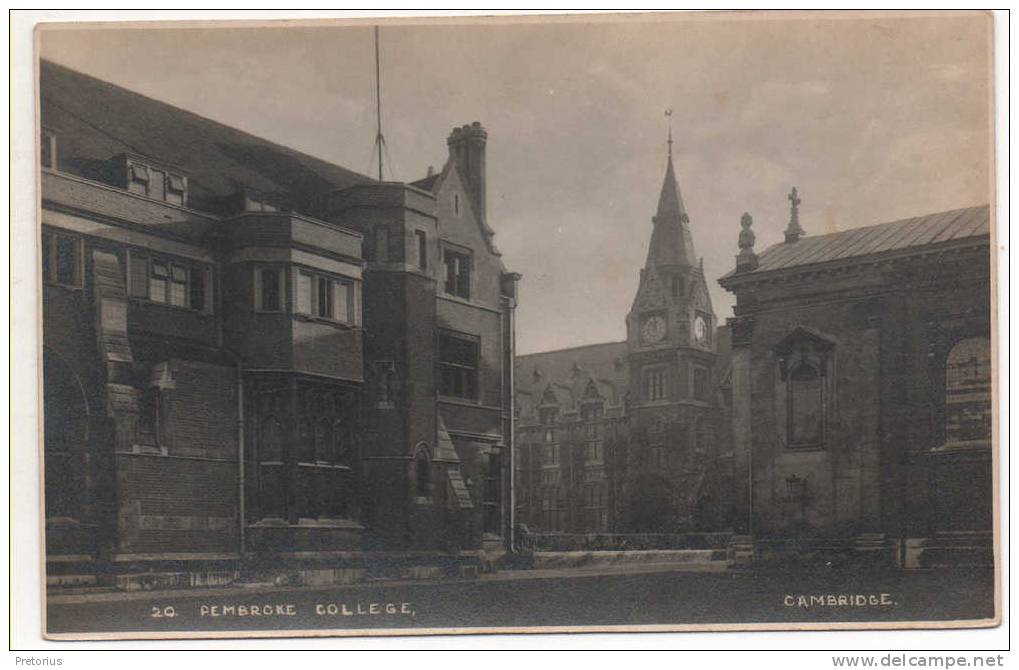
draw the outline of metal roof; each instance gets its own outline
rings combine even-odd
[[[990,235],[990,213],[988,205],[947,211],[829,234],[804,237],[795,242],[775,244],[758,255],[758,268],[752,271],[739,273],[730,272],[724,278],[751,275],[766,272],[929,246],[962,239]]]

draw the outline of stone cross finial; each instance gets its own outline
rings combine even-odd
[[[802,201],[799,197],[797,188],[794,186],[788,196],[791,206],[789,223],[785,233],[785,240],[787,243],[796,241],[804,235],[804,231],[799,223],[798,209]]]
[[[753,249],[756,237],[751,227],[753,222],[751,214],[744,212],[740,220],[741,229],[738,240],[738,244],[740,251],[737,257],[737,272],[751,271],[758,267],[758,258]]]

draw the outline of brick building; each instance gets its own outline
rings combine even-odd
[[[375,180],[45,61],[40,67],[43,338],[47,566],[51,583],[192,584],[231,581],[249,565],[254,571],[298,574],[305,582],[353,579],[382,565],[410,569],[414,560],[432,569],[493,559],[509,540],[508,487],[513,396],[509,388],[517,275],[505,270],[485,214],[486,131],[478,123],[454,129],[448,140],[449,158],[441,172],[411,184]]]
[[[756,539],[758,551],[780,548],[791,540],[817,539],[818,543],[870,550],[908,567],[991,562],[992,501],[991,294],[990,288],[989,207],[973,207],[824,235],[806,236],[798,220],[799,199],[794,188],[786,240],[756,255],[751,217],[743,217],[736,268],[719,280],[737,299],[732,330],[731,409],[738,529]]]
[[[719,353],[727,347],[727,332],[717,328],[702,263],[695,253],[689,219],[676,178],[670,149],[645,264],[641,270],[638,291],[626,320],[627,340],[517,357],[518,431],[517,519],[534,531],[575,533],[610,532],[670,532],[717,529],[728,523],[727,498],[727,430]]]

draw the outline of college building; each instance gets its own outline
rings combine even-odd
[[[247,577],[305,583],[348,581],[374,574],[464,574],[497,559],[510,543],[509,505],[514,395],[511,391],[517,276],[504,267],[486,212],[486,130],[477,122],[453,129],[447,140],[449,156],[443,168],[412,184],[376,180],[46,61],[40,63],[42,275],[45,494],[47,570],[50,584],[114,583],[126,588],[223,583]]]
[[[726,395],[722,375],[726,368],[728,332],[718,326],[711,302],[702,259],[696,255],[690,221],[675,174],[670,139],[667,162],[645,262],[631,309],[625,317],[627,340],[517,356],[517,521],[536,534],[668,534],[726,529],[732,512]]]
[[[750,214],[743,214],[736,267],[719,281],[737,300],[730,326],[732,339],[730,376],[734,496],[739,509],[734,530],[751,538],[759,556],[807,546],[872,554],[904,567],[993,564],[992,383],[990,208],[984,205],[809,237],[799,222],[799,196],[793,188],[786,239],[757,255]]]

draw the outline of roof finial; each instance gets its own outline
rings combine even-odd
[[[667,108],[664,115],[668,118],[668,156],[671,160],[672,156],[672,147],[673,143],[672,132],[672,108]]]
[[[758,264],[758,258],[753,248],[756,236],[752,229],[752,216],[745,212],[742,216],[740,221],[741,229],[738,240],[738,244],[740,251],[737,257],[737,272],[751,271],[757,268]]]
[[[788,196],[791,206],[789,223],[785,233],[785,239],[786,243],[798,241],[803,236],[805,232],[799,224],[798,209],[801,201],[798,195],[797,188],[794,186]]]

